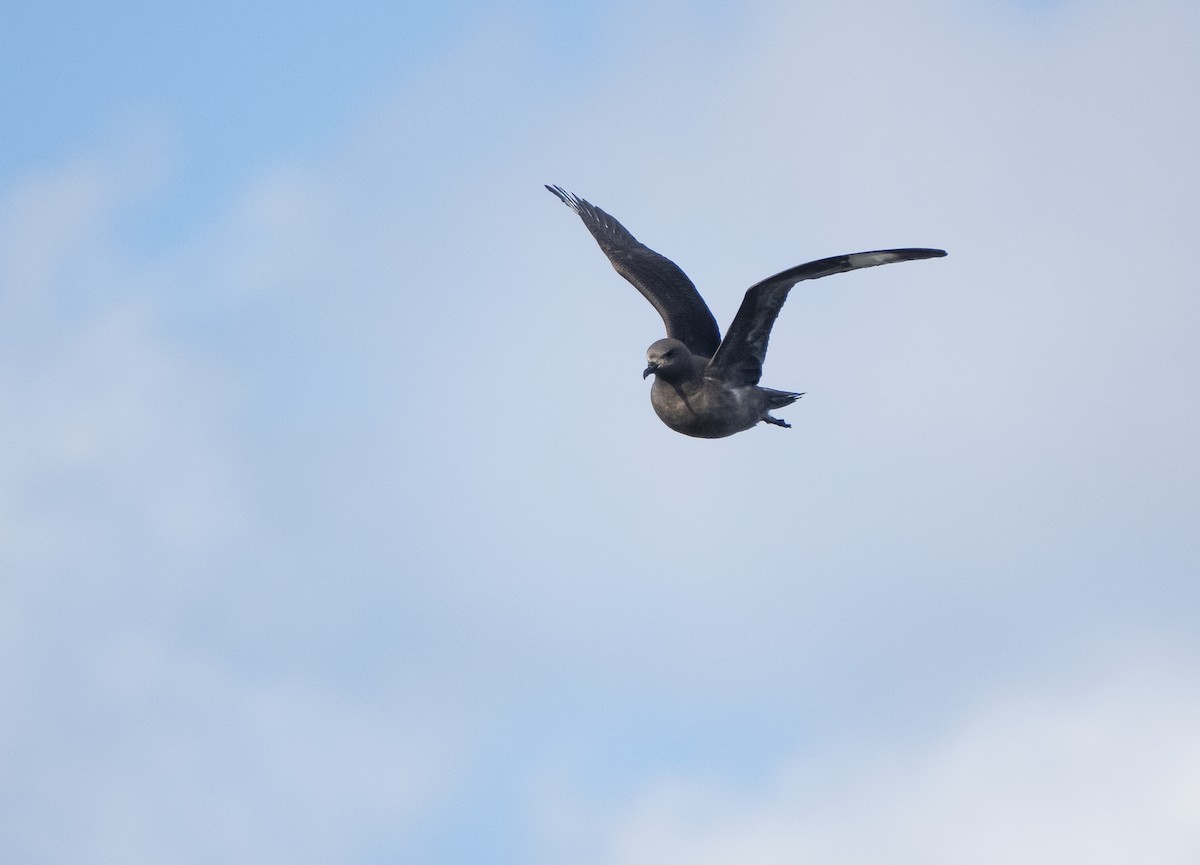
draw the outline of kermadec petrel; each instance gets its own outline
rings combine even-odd
[[[791,404],[803,394],[759,387],[770,331],[790,290],[798,282],[883,264],[946,256],[945,250],[916,248],[870,251],[837,256],[802,264],[770,277],[750,287],[723,341],[713,315],[691,281],[673,262],[643,245],[610,214],[559,187],[547,185],[547,189],[578,214],[618,273],[636,287],[656,309],[665,323],[667,336],[649,346],[643,377],[655,375],[650,398],[656,414],[671,429],[693,437],[720,438],[751,428],[761,421],[783,427],[791,426],[768,412]]]

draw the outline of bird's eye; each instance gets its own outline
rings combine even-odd
[[[674,354],[674,350],[672,349],[664,353],[664,358],[671,358]]]

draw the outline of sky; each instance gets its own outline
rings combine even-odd
[[[1200,859],[1200,410],[1200,299],[1190,255],[1200,223],[1200,6],[1183,0],[917,0],[911,3],[522,2],[89,4],[52,1],[11,10],[0,36],[0,836],[0,860],[17,863],[482,863],[646,865],[653,863],[1193,863]],[[709,442],[675,435],[654,417],[640,370],[662,323],[543,184],[559,184],[599,205],[689,273],[725,325],[750,283],[803,261],[868,249],[933,245],[950,256],[801,283],[776,323],[762,384],[807,394],[779,414],[792,423]]]

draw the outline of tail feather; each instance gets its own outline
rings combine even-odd
[[[793,403],[805,394],[802,393],[788,392],[767,388],[759,388],[768,397],[768,411],[784,407]]]

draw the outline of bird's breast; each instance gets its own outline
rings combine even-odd
[[[690,436],[708,438],[719,438],[750,428],[758,422],[760,411],[751,405],[744,388],[727,388],[720,382],[704,379],[679,385],[656,379],[651,389],[651,403],[658,417],[671,429]]]

